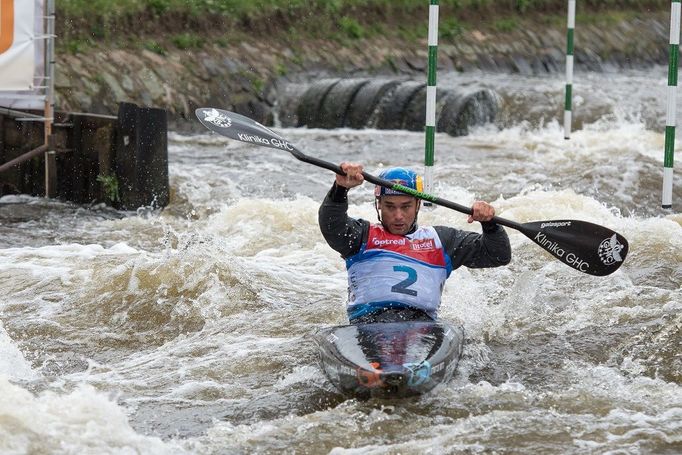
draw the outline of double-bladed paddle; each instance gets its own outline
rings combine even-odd
[[[603,276],[615,272],[622,264],[628,252],[628,242],[623,236],[603,226],[579,220],[556,220],[519,223],[496,216],[491,220],[498,224],[517,230],[564,263],[581,272],[597,276]],[[243,142],[287,151],[300,161],[330,170],[340,175],[345,175],[338,165],[304,154],[292,144],[268,128],[249,118],[232,112],[213,108],[198,108],[195,113],[200,122],[209,129],[221,135]],[[363,172],[364,179],[374,184],[397,191],[470,215],[473,213],[471,208],[428,194],[414,190],[408,187]]]

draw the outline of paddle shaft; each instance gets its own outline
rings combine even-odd
[[[404,193],[433,203],[471,216],[473,212],[472,208],[425,193],[420,192],[410,189],[373,175],[366,172],[362,172],[364,179],[369,182],[386,188],[393,189],[404,192]],[[308,156],[292,146],[292,150],[287,149],[291,154],[301,161],[330,170],[339,175],[346,175],[343,171],[340,166],[314,157]],[[496,216],[490,221],[523,232],[523,228],[519,223]]]
[[[522,224],[495,216],[490,221],[517,230],[565,264],[581,272],[599,276],[607,275],[617,270],[624,261],[628,251],[628,242],[623,236],[605,227],[584,221],[574,220],[555,220],[528,222]],[[339,175],[346,175],[338,165],[304,154],[288,141],[268,128],[249,118],[232,112],[211,108],[199,108],[196,115],[205,127],[224,136],[246,143],[287,151],[299,160],[334,172]],[[363,172],[364,179],[371,183],[403,193],[472,216],[473,209]]]

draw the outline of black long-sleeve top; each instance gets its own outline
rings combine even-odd
[[[482,222],[482,234],[460,230],[444,226],[434,226],[446,253],[450,258],[454,270],[462,266],[473,268],[495,267],[508,264],[511,259],[511,250],[508,237],[502,226],[491,222]],[[360,219],[355,219],[348,216],[347,189],[334,184],[322,203],[318,213],[320,229],[328,244],[345,259],[359,252],[363,242],[367,238],[370,222]]]

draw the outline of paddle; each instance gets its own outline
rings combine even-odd
[[[581,272],[602,277],[614,272],[621,266],[628,252],[628,241],[619,234],[605,227],[584,221],[566,220],[536,221],[522,224],[495,216],[492,221],[499,224],[519,231],[562,262]],[[198,108],[195,113],[200,122],[209,129],[221,135],[243,142],[287,151],[301,161],[330,170],[340,175],[345,175],[339,166],[304,154],[288,141],[261,124],[247,117],[232,112],[211,108]],[[363,172],[364,179],[376,185],[396,190],[469,215],[473,214],[471,208],[425,193],[417,191],[399,184]]]

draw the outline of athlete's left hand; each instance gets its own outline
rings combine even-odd
[[[495,213],[495,209],[491,205],[486,202],[482,201],[475,201],[472,207],[473,214],[468,217],[468,223],[471,223],[475,221],[483,222],[490,221],[494,217]]]

